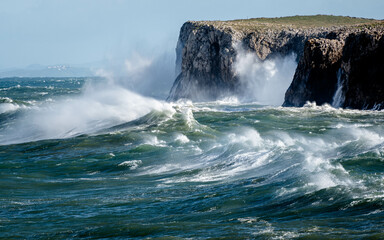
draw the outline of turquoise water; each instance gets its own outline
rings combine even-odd
[[[235,100],[201,103],[182,102],[169,103],[143,97],[101,79],[68,78],[64,79],[24,79],[0,79],[0,239],[69,239],[73,238],[96,239],[100,238],[123,239],[131,238],[146,239],[338,239],[384,239],[384,217],[384,112],[335,109],[331,107],[309,104],[302,108],[288,108],[264,106],[253,103],[240,103]]]

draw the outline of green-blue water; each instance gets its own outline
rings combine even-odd
[[[133,238],[146,239],[327,239],[384,239],[384,112],[334,109],[328,106],[308,105],[302,108],[272,107],[228,101],[204,103],[168,103],[139,96],[125,89],[98,79],[0,79],[0,239],[68,239],[73,238],[96,239],[102,238],[121,239]]]

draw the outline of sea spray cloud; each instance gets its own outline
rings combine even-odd
[[[109,61],[104,68],[97,71],[96,75],[109,79],[113,79],[114,84],[121,86],[142,95],[152,97],[157,99],[164,100],[167,96],[175,78],[175,58],[173,53],[165,51],[165,52],[149,56],[141,53],[135,52],[130,55],[130,57],[124,57],[114,58]]]
[[[129,75],[128,76],[129,78],[133,78],[137,77],[137,75],[141,74],[152,64],[153,60],[152,58],[146,58],[136,53],[135,53],[131,59],[126,59],[124,62],[125,68],[127,72]]]
[[[142,96],[120,86],[111,84],[108,82],[99,82],[95,81],[85,86],[81,95],[69,98],[64,98],[52,103],[47,103],[27,111],[21,117],[16,120],[14,124],[3,133],[0,139],[0,144],[17,143],[47,139],[72,137],[81,134],[91,134],[104,129],[136,119],[154,110],[159,111],[164,111],[170,114],[174,111],[172,107],[164,102]]]
[[[237,53],[236,60],[234,64],[234,72],[239,77],[241,88],[244,93],[242,101],[257,101],[262,104],[273,105],[281,105],[284,100],[284,95],[292,80],[297,64],[295,60],[296,58],[295,54],[291,54],[286,56],[276,56],[263,61],[259,59],[256,53],[246,51],[239,44],[235,46]]]
[[[117,60],[103,68],[97,70],[96,75],[101,78],[88,79],[84,85],[79,96],[63,97],[52,102],[47,102],[33,108],[25,110],[19,118],[0,135],[0,144],[17,143],[47,139],[72,137],[81,134],[91,134],[104,129],[137,119],[153,111],[164,111],[171,114],[175,111],[169,104],[154,98],[165,99],[174,78],[174,63],[171,56],[166,53],[151,57],[147,57],[136,53],[129,58],[124,58],[123,62]]]

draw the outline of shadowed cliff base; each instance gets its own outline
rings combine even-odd
[[[314,43],[320,41],[324,49],[330,44],[335,44],[342,47],[347,37],[352,34],[358,34],[364,32],[380,32],[383,28],[383,21],[378,20],[336,16],[318,15],[315,16],[300,16],[277,18],[260,18],[243,20],[223,21],[209,21],[187,22],[182,26],[176,51],[177,55],[176,63],[178,76],[172,87],[168,100],[173,101],[184,98],[199,101],[215,100],[230,96],[244,96],[246,91],[250,92],[250,85],[244,84],[236,68],[239,58],[239,48],[246,53],[254,54],[262,63],[273,59],[284,58],[295,53],[297,62],[304,62],[304,47],[309,40]],[[338,67],[341,61],[336,55],[344,55],[339,51],[327,53],[322,57],[322,51],[315,53],[309,53],[313,51],[318,51],[317,48],[309,48],[306,58],[311,55],[315,56],[325,62],[314,68],[310,75],[314,77],[314,82],[310,85],[319,92],[313,93],[315,99],[305,99],[323,103],[332,103],[335,92],[339,89],[338,84],[337,72],[341,72]],[[308,74],[304,74],[306,66],[299,64],[295,74],[295,78],[302,77],[305,83]],[[301,100],[296,102],[285,99],[285,106],[302,106]],[[291,86],[290,90],[293,95],[301,93]],[[336,62],[326,60],[327,57],[336,58]],[[293,77],[287,75],[286,81],[291,82]],[[261,84],[253,84],[254,88]],[[254,89],[256,93],[261,89]],[[328,62],[333,62],[328,67]],[[307,87],[301,84],[301,88]]]
[[[359,109],[372,109],[379,110],[384,108],[384,45],[383,30],[378,28],[352,33],[344,40],[316,39],[312,39],[306,43],[303,57],[301,59],[298,66],[292,83],[286,92],[284,106],[302,106],[308,101],[313,101],[319,104],[328,103],[335,107]]]

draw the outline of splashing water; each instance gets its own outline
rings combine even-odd
[[[173,110],[169,104],[153,99],[144,97],[111,82],[99,79],[86,83],[81,94],[70,98],[63,97],[58,99],[54,102],[45,103],[37,107],[30,108],[11,124],[7,128],[3,130],[0,136],[0,144],[7,144],[58,138],[64,138],[76,136],[83,134],[88,134],[134,120],[147,114],[152,111],[160,111],[169,110],[169,114],[173,114]]]
[[[343,107],[342,106],[344,102],[343,85],[343,83],[341,79],[342,73],[341,69],[339,69],[337,73],[337,89],[334,95],[332,103],[332,106],[336,108],[341,107]]]
[[[384,112],[336,109],[328,105],[320,106],[309,104],[302,108],[284,108],[232,101],[223,101],[200,103],[184,102],[168,103],[141,96],[110,81],[94,79],[81,86],[84,80],[50,79],[51,88],[45,89],[46,95],[32,94],[44,90],[35,87],[48,79],[10,79],[6,87],[21,85],[1,92],[2,104],[14,104],[20,107],[0,113],[0,132],[2,144],[0,148],[0,203],[2,207],[0,218],[0,238],[212,238],[242,239],[253,238],[272,239],[321,238],[382,238],[384,213]]]
[[[284,101],[285,92],[288,88],[293,78],[297,64],[295,60],[296,58],[295,54],[293,54],[282,57],[277,56],[263,61],[253,52],[247,52],[239,46],[236,46],[237,52],[238,53],[234,65],[234,71],[239,77],[244,94],[241,101],[256,101],[265,105],[272,105],[277,106],[281,105]]]

